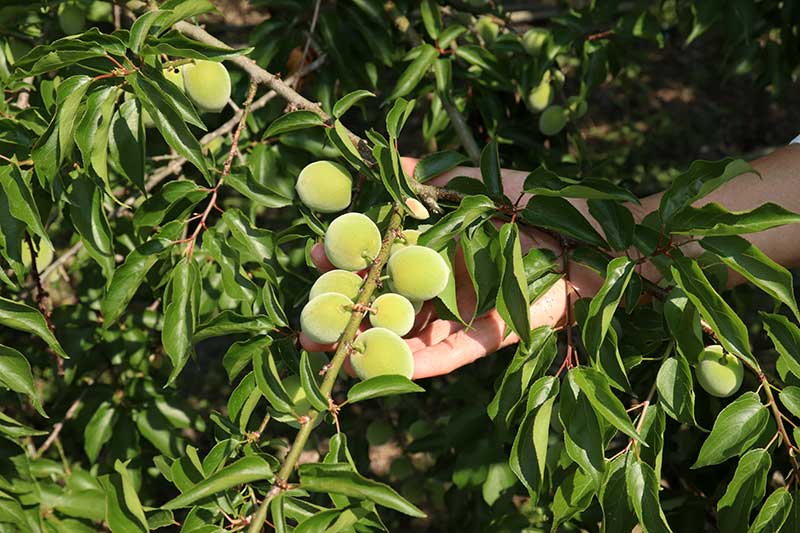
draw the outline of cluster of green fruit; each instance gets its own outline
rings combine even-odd
[[[375,298],[366,306],[355,305],[365,280],[357,273],[370,267],[381,250],[382,240],[378,227],[367,215],[349,211],[330,222],[324,238],[324,248],[328,259],[336,268],[321,275],[311,287],[308,302],[302,310],[300,319],[302,332],[315,343],[330,344],[339,341],[353,313],[367,314],[372,328],[362,332],[353,342],[350,360],[354,371],[362,380],[389,373],[411,377],[413,373],[413,359],[411,351],[402,337],[410,332],[424,301],[433,299],[445,290],[450,277],[449,266],[435,250],[417,244],[420,230],[407,229],[397,236],[390,249],[385,283]],[[351,201],[352,177],[343,166],[327,161],[318,161],[305,167],[298,177],[296,188],[300,200],[313,210],[324,213],[338,212],[348,207]]]

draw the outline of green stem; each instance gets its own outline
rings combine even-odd
[[[300,429],[279,471],[275,482],[255,514],[248,530],[251,533],[259,533],[265,522],[270,501],[286,488],[286,482],[292,473],[319,417],[324,417],[324,413],[311,410],[308,414],[308,420]],[[377,286],[384,266],[388,259],[390,250],[395,238],[396,233],[401,227],[403,216],[402,208],[396,205],[392,212],[387,229],[384,235],[380,251],[371,266],[355,306],[366,306]],[[364,316],[362,312],[353,312],[347,325],[339,341],[338,346],[320,388],[323,395],[329,399],[339,372],[348,354],[352,342],[355,338]]]

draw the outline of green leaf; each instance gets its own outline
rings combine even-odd
[[[781,391],[779,397],[782,404],[796,417],[800,418],[800,387],[794,386],[786,386]]]
[[[697,309],[689,300],[681,289],[675,287],[664,302],[664,315],[669,331],[676,342],[677,351],[684,356],[688,362],[696,363],[699,356],[704,348],[702,327]]]
[[[217,493],[239,485],[259,481],[269,481],[273,476],[273,472],[266,460],[256,456],[249,456],[238,460],[222,469],[218,472],[204,479],[189,489],[181,492],[182,494],[163,505],[163,509],[171,510],[190,506],[197,501]]]
[[[141,69],[142,76],[153,82],[165,100],[178,114],[183,121],[196,127],[203,131],[207,130],[194,105],[185,92],[173,82],[166,78],[162,69],[157,69],[146,65]]]
[[[630,503],[644,531],[651,533],[671,532],[671,530],[661,507],[658,494],[660,482],[653,469],[646,463],[638,461],[632,454],[627,454],[628,461],[626,469],[626,486]]]
[[[284,207],[291,204],[292,200],[281,193],[273,190],[256,181],[247,167],[240,167],[234,169],[229,175],[225,177],[225,183],[244,196],[252,200],[255,204],[270,208],[277,208]]]
[[[659,403],[668,415],[679,422],[695,425],[694,407],[695,397],[691,372],[689,365],[685,357],[679,354],[674,357],[666,358],[660,368],[656,380]]]
[[[793,500],[791,493],[783,487],[779,487],[772,492],[765,502],[748,530],[748,533],[770,533],[779,531],[788,517],[792,508]]]
[[[490,143],[485,146],[481,153],[480,164],[481,177],[483,182],[492,196],[496,198],[503,198],[503,190],[499,154],[497,142],[494,138]]]
[[[630,247],[633,241],[635,222],[630,210],[616,201],[589,199],[588,204],[590,214],[601,224],[607,241],[614,250],[625,251]]]
[[[607,244],[586,219],[572,204],[563,198],[537,195],[528,202],[526,209],[521,212],[522,219],[528,224],[562,233],[572,238],[600,248],[607,248]]]
[[[109,135],[109,163],[115,172],[125,177],[141,191],[144,190],[145,148],[145,129],[141,119],[141,105],[135,98],[121,104],[112,119]]]
[[[410,116],[414,108],[416,103],[414,99],[408,101],[399,97],[393,105],[391,110],[387,113],[386,120],[387,132],[391,139],[397,139],[406,122]],[[400,170],[397,168],[396,173]],[[390,143],[390,148],[393,143]]]
[[[113,429],[117,416],[116,411],[112,403],[108,401],[103,401],[96,409],[89,420],[84,429],[84,450],[91,463],[94,464],[103,446],[111,439]]]
[[[696,161],[692,163],[687,171],[676,178],[670,187],[661,198],[659,212],[662,223],[669,226],[674,216],[685,207],[702,198],[726,182],[746,172],[755,172],[747,162],[728,158],[716,162],[704,161]]]
[[[718,525],[721,531],[736,533],[746,533],[751,510],[763,499],[766,490],[767,478],[771,465],[771,458],[769,452],[762,448],[749,451],[741,456],[732,480],[727,486],[725,493],[717,503]]]
[[[280,380],[274,358],[271,352],[267,351],[265,355],[262,351],[256,351],[253,361],[253,364],[257,385],[268,401],[273,408],[280,413],[291,413],[293,410],[293,403],[283,386]]]
[[[637,523],[637,519],[632,508],[627,494],[626,475],[627,466],[631,453],[629,452],[612,459],[606,466],[606,474],[598,498],[603,512],[602,529],[603,533],[631,531]]]
[[[124,262],[114,273],[101,304],[101,308],[104,319],[104,327],[108,327],[115,322],[125,310],[149,271],[163,254],[173,245],[169,240],[156,238],[144,243],[129,253]]]
[[[249,254],[253,260],[261,262],[272,258],[275,245],[272,232],[267,230],[255,227],[251,224],[248,218],[239,209],[227,209],[222,217],[225,223],[238,245],[237,247],[240,253],[245,254]]]
[[[412,381],[403,376],[395,375],[385,375],[373,377],[355,384],[348,391],[347,396],[348,404],[384,396],[388,396],[402,394],[424,392],[424,389]]]
[[[714,236],[726,236],[760,232],[775,227],[800,222],[800,215],[789,211],[778,205],[771,203],[766,203],[750,211],[735,212],[729,211],[717,203],[709,203],[699,208],[687,207],[675,214],[670,225],[670,232],[674,234],[684,234]]]
[[[441,218],[437,223],[423,232],[419,237],[418,244],[436,249],[442,248],[457,235],[477,221],[487,220],[495,210],[494,202],[488,197],[481,195],[465,197],[457,209]]]
[[[788,320],[785,316],[762,312],[758,312],[764,324],[765,329],[772,342],[792,373],[800,377],[800,328]]]
[[[14,438],[18,438],[35,436],[48,435],[47,431],[36,430],[26,426],[1,412],[0,413],[0,434],[2,434]]]
[[[438,41],[439,46],[443,49],[447,48],[456,40],[458,36],[466,32],[467,28],[459,24],[451,24],[442,30],[439,36]]]
[[[568,378],[576,384],[585,395],[595,412],[599,414],[612,425],[630,437],[641,442],[642,438],[634,427],[621,401],[613,394],[605,377],[601,372],[595,369],[586,367],[578,367],[569,371]]]
[[[426,517],[425,513],[402,497],[389,486],[363,477],[352,471],[347,463],[321,464],[308,463],[299,466],[300,484],[306,491],[341,494],[349,497],[369,500],[412,517],[421,518]]]
[[[253,361],[256,353],[262,352],[271,346],[272,339],[267,336],[256,336],[251,338],[233,343],[226,352],[223,358],[222,363],[228,376],[229,381],[233,381],[244,368]],[[196,339],[200,329],[194,334]]]
[[[60,157],[58,161],[59,165],[69,154],[73,145],[75,132],[74,128],[78,115],[78,110],[81,102],[93,80],[87,76],[75,76],[64,81],[58,90],[58,111],[56,119],[57,121],[59,153]],[[74,86],[69,83],[67,88],[63,86],[70,80],[74,80]]]
[[[262,139],[272,138],[284,133],[312,127],[317,127],[325,125],[321,118],[315,113],[310,111],[300,110],[282,115],[272,122],[262,136]]]
[[[0,344],[0,384],[2,384],[11,390],[28,396],[37,412],[43,416],[48,417],[43,408],[34,383],[30,365],[28,361],[21,353],[14,349],[4,345]]]
[[[423,0],[420,4],[420,12],[426,31],[430,37],[432,39],[436,40],[441,32],[442,24],[440,9],[439,5],[433,0]]]
[[[111,194],[107,164],[109,133],[119,89],[115,86],[103,86],[90,92],[86,104],[86,111],[77,126],[75,132],[75,141],[79,148],[83,159],[84,167],[88,168],[90,165],[103,181],[107,192]]]
[[[262,315],[248,316],[244,316],[236,313],[230,310],[225,310],[220,313],[206,322],[198,326],[193,337],[195,343],[209,338],[242,333],[257,335],[267,333],[273,329],[273,325],[266,316]]]
[[[639,204],[638,198],[629,191],[609,181],[601,179],[587,178],[581,180],[559,176],[558,174],[540,166],[526,177],[524,185],[524,191],[533,195],[566,198],[582,198],[598,200],[614,200]]]
[[[61,345],[48,327],[45,319],[39,311],[25,304],[4,298],[0,295],[0,324],[7,327],[35,335],[42,339],[61,357],[67,359],[68,357]]]
[[[106,519],[112,531],[139,532],[145,532],[149,531],[147,520],[136,491],[133,480],[126,467],[128,463],[123,463],[117,460],[115,464],[116,474],[112,474],[99,478],[105,489],[106,497]]]
[[[159,28],[157,34],[165,32],[174,24],[180,21],[216,10],[214,4],[208,0],[168,0],[159,6],[159,10],[169,15],[159,21]]]
[[[162,21],[167,19],[171,14],[171,12],[162,10],[155,10],[143,14],[135,20],[130,29],[128,42],[128,46],[134,54],[138,54],[150,31],[153,26],[158,27],[162,25]]]
[[[355,90],[340,98],[334,105],[332,110],[332,114],[335,118],[339,119],[354,105],[363,99],[369,97],[375,97],[375,94],[366,90]]]
[[[582,329],[582,336],[584,345],[589,352],[595,352],[599,351],[607,332],[614,314],[634,271],[636,263],[626,256],[622,256],[614,259],[608,263],[604,282],[597,294],[593,297],[589,306],[587,317]]]
[[[418,182],[423,183],[452,169],[465,162],[469,162],[469,158],[457,152],[451,151],[440,151],[425,156],[418,161],[414,169],[414,177]]]
[[[514,224],[504,224],[500,230],[499,237],[499,244],[501,248],[499,256],[500,288],[497,296],[496,305],[498,312],[505,322],[519,337],[522,343],[527,347],[530,343],[530,309],[527,280],[523,264],[518,227]]]
[[[238,48],[221,47],[191,39],[185,35],[175,30],[171,30],[159,37],[149,36],[143,48],[143,55],[155,55],[164,54],[177,57],[219,61],[250,53],[254,48],[250,47]]]
[[[538,496],[544,480],[551,416],[558,392],[559,386],[559,380],[552,376],[544,376],[535,382],[531,388],[528,396],[534,400],[529,402],[529,408],[515,437],[509,459],[509,466],[526,488],[534,503],[538,502]]]
[[[741,358],[757,371],[760,367],[750,350],[749,338],[746,326],[727,303],[714,289],[700,267],[695,260],[680,257],[674,258],[671,269],[673,277],[678,285],[684,292],[716,334],[724,348]]]
[[[414,49],[416,56],[401,75],[391,93],[386,100],[390,101],[407,95],[414,89],[430,69],[439,54],[436,48],[429,44],[425,43],[420,45]]]
[[[70,218],[75,229],[80,235],[86,249],[89,254],[100,266],[107,283],[110,283],[113,277],[115,267],[113,239],[103,204],[103,193],[90,178],[84,175],[80,175],[72,181],[72,187],[69,194],[70,211]]]
[[[551,506],[553,517],[551,533],[555,533],[559,530],[558,526],[578,513],[586,509],[592,501],[595,491],[594,478],[578,468],[572,468],[561,480],[555,492]]]
[[[694,469],[721,463],[748,450],[757,440],[769,420],[769,414],[766,407],[761,403],[757,394],[753,392],[745,392],[733,402],[724,408],[717,417],[711,432],[703,444],[696,461],[692,467]]]
[[[320,390],[315,373],[310,363],[308,356],[308,352],[303,351],[301,356],[300,367],[300,374],[301,384],[307,398],[312,407],[322,413],[328,409],[328,401]]]
[[[17,166],[8,164],[0,168],[0,184],[6,200],[10,214],[13,218],[25,224],[30,232],[35,234],[50,245],[51,243],[42,223],[41,217],[36,203],[33,197],[29,184],[25,179]]]
[[[605,463],[603,438],[599,421],[592,405],[573,378],[569,374],[566,384],[561,389],[559,409],[559,418],[564,430],[564,442],[567,455],[580,466],[581,470],[590,476],[596,488],[599,488],[602,482]]]
[[[785,304],[794,314],[796,319],[800,319],[800,313],[793,292],[793,281],[791,273],[786,269],[772,260],[746,239],[735,236],[725,237],[706,237],[699,242],[702,247],[718,256],[726,265],[771,296]]]
[[[173,269],[164,300],[164,321],[161,336],[162,344],[173,365],[168,384],[172,383],[180,373],[188,360],[194,342],[193,335],[196,327],[197,317],[196,305],[200,290],[200,273],[197,265],[192,259],[185,257]]]

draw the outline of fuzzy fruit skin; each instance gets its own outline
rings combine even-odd
[[[395,291],[412,300],[429,300],[440,294],[447,286],[450,272],[447,264],[437,252],[427,247],[412,245],[405,248],[390,257],[388,264],[388,271]]]
[[[563,129],[567,122],[568,117],[567,112],[561,105],[553,105],[546,108],[539,118],[539,128],[542,134],[548,136],[552,136],[558,134]]]
[[[326,161],[317,161],[305,166],[298,176],[295,188],[302,203],[315,211],[322,213],[332,213],[344,210],[351,203],[352,177],[345,167],[337,163]]]
[[[222,63],[204,60],[196,60],[195,63],[185,65],[183,69],[184,90],[201,111],[210,112],[219,112],[224,108],[230,98],[231,92],[231,80],[227,70]]]
[[[412,229],[405,229],[402,231],[403,239],[398,238],[392,245],[390,251],[390,256],[407,247],[411,245],[416,245],[421,234],[421,231]]]
[[[548,40],[548,31],[541,28],[534,28],[527,31],[523,36],[522,43],[524,50],[530,55],[536,55],[541,50]]]
[[[350,319],[352,302],[348,297],[337,293],[323,293],[308,302],[301,312],[300,322],[302,331],[313,341],[322,344],[329,344],[338,341]]]
[[[410,379],[413,374],[414,362],[411,350],[404,340],[395,333],[385,328],[376,327],[365,331],[358,336],[353,344],[355,350],[350,357],[351,364],[358,377],[363,380],[382,375],[400,375]]]
[[[166,79],[168,80],[178,87],[182,92],[185,90],[183,78],[183,69],[185,65],[181,66],[162,70]]]
[[[695,368],[697,379],[703,389],[711,395],[716,397],[723,398],[729,397],[738,391],[742,383],[743,377],[743,364],[739,359],[730,354],[725,354],[722,347],[717,344],[706,348],[700,355]]]
[[[85,25],[86,19],[85,14],[81,8],[73,4],[62,4],[58,12],[58,23],[65,35],[72,35],[82,33],[85,29]]]
[[[370,321],[373,326],[386,328],[394,332],[401,337],[409,333],[414,324],[415,316],[415,311],[412,302],[400,294],[388,293],[380,296],[369,306],[374,310],[370,314]]]
[[[381,234],[374,222],[368,217],[360,213],[351,212],[340,216],[331,222],[326,232],[324,240],[324,248],[327,256],[331,263],[338,268],[351,271],[357,271],[367,268],[380,251],[381,243]]]
[[[329,271],[321,275],[312,286],[309,293],[309,300],[313,300],[318,295],[331,292],[346,295],[351,301],[355,300],[363,283],[363,279],[353,272],[345,270],[338,269]]]

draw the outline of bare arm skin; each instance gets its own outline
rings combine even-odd
[[[518,341],[514,333],[503,338],[505,325],[495,309],[475,320],[471,328],[466,330],[458,323],[434,318],[430,304],[426,304],[418,320],[417,334],[407,341],[414,352],[415,362],[414,379],[443,375]],[[750,173],[735,178],[698,202],[698,206],[714,201],[733,211],[750,210],[768,202],[775,203],[791,211],[800,212],[800,145],[790,145],[750,163],[762,176]],[[562,278],[531,306],[531,327],[563,325],[568,307],[575,297],[593,296],[602,283],[602,279],[590,270],[572,263],[569,269],[569,284]],[[800,266],[800,225],[795,224],[744,236],[775,261],[788,268]],[[456,257],[455,272],[459,309],[470,316],[475,304],[475,297],[462,257]],[[513,200],[522,194],[524,180],[529,172],[503,169],[502,175],[505,194]],[[521,234],[523,252],[533,247],[544,247],[560,253],[560,246],[554,239],[535,230]],[[642,199],[641,205],[628,205],[637,223],[659,206],[661,193]],[[467,176],[480,179],[480,172],[478,168],[458,167],[430,181],[434,185],[442,186],[455,176]],[[319,244],[311,251],[314,262],[323,271],[332,268]],[[572,203],[602,235],[602,228],[590,215],[585,201],[575,199]],[[308,350],[328,350],[332,347],[312,343],[301,335],[301,343]],[[697,244],[687,244],[681,248],[687,256],[697,256],[701,250]],[[645,266],[642,275],[657,283],[659,275],[656,268]],[[418,160],[404,157],[403,164],[406,172],[412,174]],[[735,285],[745,280],[731,272],[730,284]],[[522,195],[523,206],[530,195]]]

